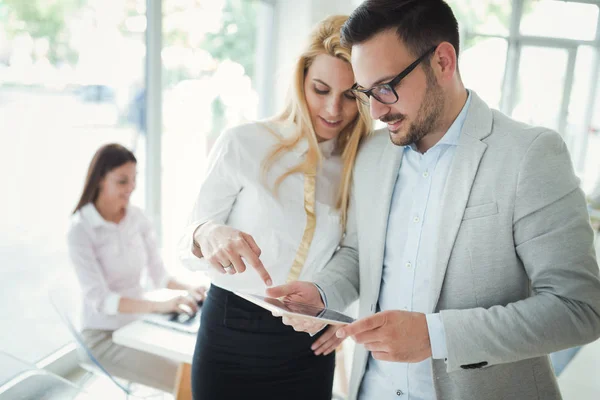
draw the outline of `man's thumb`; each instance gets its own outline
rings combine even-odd
[[[266,295],[269,297],[278,298],[287,296],[292,294],[296,292],[296,290],[294,290],[293,283],[289,283],[291,284],[286,284],[269,288],[266,289]]]

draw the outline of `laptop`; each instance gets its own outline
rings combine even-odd
[[[186,313],[149,314],[143,317],[144,322],[191,334],[197,334],[200,326],[201,312],[201,302],[200,304],[197,313],[191,317]]]

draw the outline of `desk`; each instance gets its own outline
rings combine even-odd
[[[196,340],[196,335],[190,334],[145,322],[141,320],[137,320],[115,331],[112,337],[114,343],[167,358],[180,362],[174,396],[176,400],[191,400],[191,366]],[[336,354],[336,373],[340,382],[342,394],[347,395],[347,385],[346,368],[342,351]]]
[[[178,400],[192,400],[190,383],[191,375],[191,366],[196,340],[196,335],[182,332],[148,323],[141,320],[137,320],[115,331],[112,337],[113,342],[120,345],[167,358],[179,362],[180,364],[174,396]]]

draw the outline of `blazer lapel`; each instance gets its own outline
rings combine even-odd
[[[488,146],[481,140],[490,134],[492,125],[492,116],[491,111],[487,106],[472,90],[471,104],[464,124],[451,168],[448,174],[440,205],[443,211],[438,225],[437,241],[438,245],[434,260],[431,290],[430,311],[435,312],[440,295],[447,267],[469,197],[481,160]]]
[[[371,196],[376,193],[379,200],[377,205],[373,204],[372,208],[373,212],[372,227],[373,236],[369,248],[371,256],[368,267],[373,269],[372,282],[376,294],[378,293],[381,280],[384,250],[386,241],[387,227],[391,200],[403,154],[403,148],[392,144],[389,140],[386,144],[376,172],[376,176],[380,176],[381,180],[374,179],[372,182],[373,188]]]

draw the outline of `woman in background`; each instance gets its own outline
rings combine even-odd
[[[211,271],[212,284],[203,308],[202,320],[192,367],[192,387],[195,400],[256,398],[331,400],[335,361],[335,350],[341,341],[334,336],[335,328],[330,327],[314,337],[295,331],[265,310],[235,295],[233,291],[257,292],[263,294],[266,286],[297,279],[310,280],[311,275],[323,268],[338,246],[345,225],[351,174],[359,143],[371,131],[371,120],[350,91],[355,82],[350,63],[350,49],[340,43],[340,30],[347,17],[333,16],[322,21],[312,32],[308,46],[297,61],[290,96],[282,114],[270,120],[236,127],[222,133],[211,152],[207,175],[201,187],[188,229],[183,240],[183,261],[193,269],[205,268]],[[322,336],[324,340],[319,346],[313,343]]]
[[[73,214],[68,235],[69,253],[79,281],[83,297],[82,336],[102,365],[112,374],[125,379],[170,392],[174,387],[178,363],[166,359],[117,345],[112,342],[112,332],[146,313],[186,312],[192,314],[196,312],[198,302],[204,299],[205,288],[186,285],[176,280],[168,274],[161,259],[151,223],[141,210],[128,202],[136,184],[136,158],[129,150],[119,144],[107,144],[97,151],[89,167],[82,194]],[[144,297],[149,289],[144,286],[145,277],[149,278],[156,289],[165,288],[162,300],[151,300]]]

